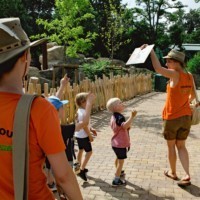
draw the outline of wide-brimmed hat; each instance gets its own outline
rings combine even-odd
[[[178,51],[174,49],[172,49],[167,55],[167,56],[162,57],[166,59],[167,58],[176,60],[182,63],[183,64],[184,64],[185,58],[185,54],[182,52]]]
[[[28,37],[21,26],[20,19],[18,18],[1,18],[0,21],[0,64],[1,64],[8,60],[24,51],[30,47],[31,45],[30,41]]]
[[[50,96],[49,98],[48,96],[48,101],[54,105],[57,110],[61,107],[69,102],[68,100],[63,100],[61,101],[58,97],[54,96]]]

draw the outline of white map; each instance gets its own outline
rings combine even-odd
[[[137,64],[143,63],[145,62],[147,58],[154,46],[154,43],[153,45],[149,45],[145,48],[143,49],[139,48],[135,48],[135,50],[134,50],[126,64],[126,65]]]

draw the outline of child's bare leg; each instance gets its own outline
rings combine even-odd
[[[84,158],[82,163],[81,164],[81,168],[80,166],[81,170],[84,170],[92,154],[92,151],[89,152],[86,152],[86,154]]]
[[[118,163],[116,171],[116,175],[115,173],[116,177],[120,177],[123,166],[124,162],[124,159],[118,159]]]
[[[82,159],[83,149],[80,150],[79,148],[77,156],[77,160],[81,165]]]
[[[118,163],[118,159],[116,157],[115,162],[115,166],[117,170]]]

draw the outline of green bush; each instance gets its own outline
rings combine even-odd
[[[102,61],[97,60],[95,61],[94,61],[90,63],[86,63],[82,65],[83,69],[83,71],[86,77],[87,77],[91,80],[94,81],[95,79],[95,74],[98,78],[102,78],[104,76],[102,75],[109,76],[110,72],[113,72],[113,75],[122,74],[118,71],[120,70],[116,70],[110,69],[110,67],[111,61],[107,60],[100,60]]]
[[[187,65],[187,69],[192,73],[196,74],[200,74],[200,52],[198,52],[193,58],[188,61]]]

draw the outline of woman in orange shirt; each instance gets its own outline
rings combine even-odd
[[[30,48],[31,44],[26,34],[21,27],[19,18],[1,18],[0,21],[0,114],[0,179],[0,199],[5,200],[14,200],[14,195],[12,159],[12,137],[15,133],[13,131],[13,122],[16,106],[23,92],[23,86],[22,81],[28,70],[31,61]],[[31,108],[29,134],[29,189],[28,200],[55,200],[54,196],[47,186],[46,181],[46,177],[43,171],[43,166],[46,154],[51,165],[57,182],[63,189],[69,199],[77,200],[81,200],[83,199],[75,176],[67,160],[65,153],[65,145],[62,138],[59,119],[56,110],[46,99],[39,97],[34,100]]]
[[[153,49],[151,52],[151,58],[153,66],[156,72],[170,79],[167,85],[167,97],[163,111],[162,115],[164,128],[163,135],[167,142],[168,150],[168,157],[170,166],[170,170],[166,170],[164,173],[166,176],[174,180],[178,180],[176,172],[176,159],[177,161],[176,148],[178,151],[178,155],[185,173],[185,175],[178,183],[179,186],[183,186],[190,185],[189,160],[188,152],[185,143],[190,131],[191,123],[191,116],[192,114],[189,103],[194,99],[194,92],[193,79],[192,75],[185,71],[185,54],[179,51],[172,49],[165,58],[167,68],[162,67]],[[141,48],[144,48],[148,45],[144,44]]]

